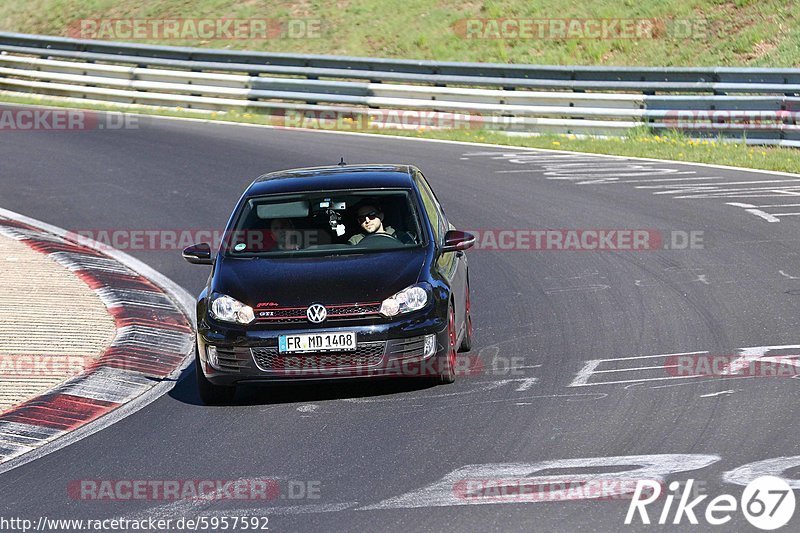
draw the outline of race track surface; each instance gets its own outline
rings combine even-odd
[[[270,531],[623,531],[629,500],[614,499],[536,502],[464,497],[458,481],[532,476],[537,463],[550,461],[538,475],[596,476],[606,480],[649,462],[669,481],[693,478],[710,497],[725,493],[740,497],[742,486],[725,480],[746,479],[741,467],[769,459],[790,458],[757,467],[793,479],[800,470],[800,427],[795,416],[799,382],[789,377],[680,378],[668,369],[669,354],[699,352],[722,356],[800,354],[799,200],[800,178],[688,165],[486,147],[140,118],[138,129],[116,131],[0,133],[0,206],[74,231],[122,229],[222,229],[237,198],[254,177],[273,170],[338,163],[410,163],[421,167],[457,228],[479,230],[647,229],[670,240],[675,231],[702,235],[702,244],[691,249],[627,250],[491,250],[491,242],[469,252],[476,345],[470,356],[484,367],[450,386],[429,387],[407,382],[241,390],[236,406],[206,407],[200,404],[191,375],[146,408],[92,436],[0,476],[2,516],[73,518],[216,516],[269,516]],[[134,501],[85,501],[68,490],[78,480],[229,480],[257,478],[277,479],[284,497],[290,482],[310,483],[320,491],[317,499]],[[202,290],[209,268],[185,263],[177,250],[125,250],[195,294]],[[724,527],[700,526],[696,530],[743,530],[749,526],[739,514]],[[622,456],[657,456],[649,459],[606,460]],[[649,515],[657,521],[661,503]]]

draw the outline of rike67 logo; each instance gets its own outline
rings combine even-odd
[[[657,519],[659,525],[671,524],[676,525],[685,523],[698,524],[698,515],[705,519],[706,524],[719,525],[728,523],[732,518],[734,513],[741,511],[748,522],[755,527],[762,530],[775,530],[787,524],[793,515],[795,508],[795,495],[787,482],[775,476],[761,476],[747,484],[739,501],[731,494],[723,494],[715,497],[706,503],[704,511],[701,515],[702,504],[709,495],[698,495],[692,499],[694,480],[690,479],[683,485],[676,480],[668,485],[669,492],[664,499],[664,505]],[[628,525],[632,524],[636,515],[643,525],[652,523],[646,507],[661,498],[662,484],[651,480],[639,480],[630,504],[624,523]],[[673,514],[672,505],[677,498],[678,502]]]

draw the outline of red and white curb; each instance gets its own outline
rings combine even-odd
[[[131,413],[126,404],[136,404],[135,411],[161,395],[187,365],[191,363],[194,349],[193,301],[190,295],[166,278],[132,257],[94,242],[76,243],[66,238],[66,231],[0,208],[0,233],[24,243],[34,250],[47,255],[82,279],[99,297],[115,320],[116,334],[110,346],[84,373],[69,379],[51,390],[0,413],[0,472],[17,466],[94,432]]]

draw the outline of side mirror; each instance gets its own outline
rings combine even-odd
[[[192,264],[212,265],[211,248],[208,243],[200,243],[198,244],[192,245],[184,249],[182,253],[183,258],[188,262]]]
[[[458,230],[450,230],[445,235],[444,244],[441,249],[441,253],[466,250],[474,245],[476,240],[475,236],[470,233]]]

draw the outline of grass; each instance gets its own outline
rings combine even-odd
[[[294,24],[300,29],[296,38],[282,37],[247,39],[155,39],[137,41],[164,44],[287,52],[446,60],[550,64],[690,66],[800,66],[800,13],[794,0],[666,0],[645,2],[637,0],[355,0],[243,0],[25,0],[0,0],[0,30],[67,36],[80,19],[268,19]],[[519,38],[465,38],[466,19],[654,19],[653,30],[641,39]],[[305,23],[319,24],[319,30],[310,34],[301,30]],[[492,37],[489,25],[470,35]]]
[[[623,138],[580,138],[573,135],[510,136],[502,133],[483,130],[432,130],[422,128],[411,130],[376,129],[360,130],[355,128],[351,130],[377,134],[484,143],[559,150],[715,164],[747,168],[780,171],[800,174],[800,150],[788,148],[770,147],[752,147],[740,142],[721,142],[715,139],[691,140],[677,131],[658,136],[644,127],[632,130]],[[125,111],[148,115],[171,116],[208,120],[267,125],[275,125],[275,120],[268,115],[245,111],[211,112],[141,106],[122,106],[69,101],[52,97],[15,95],[7,93],[0,93],[0,101],[28,105],[42,105],[112,111]]]

